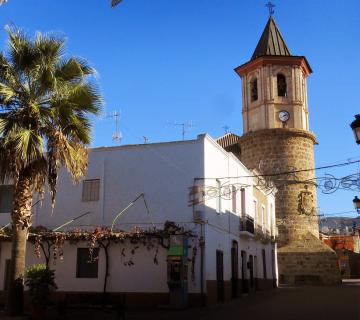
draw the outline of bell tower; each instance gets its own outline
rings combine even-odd
[[[307,93],[307,77],[313,72],[305,56],[292,55],[271,14],[250,61],[234,69],[242,81],[242,97],[243,135],[240,139],[240,159],[249,168],[256,168],[265,176],[272,180],[278,191],[276,197],[276,215],[279,234],[278,246],[279,282],[291,284],[314,283],[332,284],[340,282],[340,275],[337,265],[337,258],[335,252],[319,240],[315,171],[310,169],[315,167],[313,146],[317,144],[315,135],[309,129]]]

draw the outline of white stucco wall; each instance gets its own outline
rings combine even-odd
[[[253,175],[236,157],[222,149],[209,135],[200,135],[198,139],[189,141],[92,149],[89,154],[89,168],[85,179],[100,179],[99,201],[82,202],[82,184],[73,185],[69,176],[64,170],[60,174],[55,207],[52,212],[49,196],[40,204],[34,206],[33,224],[45,226],[52,229],[88,211],[92,213],[65,227],[70,229],[76,227],[92,229],[96,226],[111,226],[114,216],[143,192],[150,211],[149,215],[142,199],[138,201],[117,220],[116,229],[128,230],[135,226],[146,228],[154,225],[163,229],[164,221],[171,220],[200,236],[200,225],[193,222],[193,211],[199,210],[203,212],[206,218],[206,223],[203,227],[205,240],[204,280],[216,280],[216,249],[224,251],[224,280],[231,279],[231,245],[233,240],[237,241],[239,246],[239,277],[241,277],[241,249],[258,257],[258,276],[262,274],[261,249],[266,248],[268,275],[271,279],[271,252],[273,245],[263,245],[259,242],[251,239],[247,240],[239,237],[240,201],[237,212],[232,212],[232,201],[221,199],[221,213],[216,213],[216,198],[208,199],[194,207],[188,205],[189,189],[194,183],[194,178],[206,178],[195,182],[199,186],[215,186],[217,177],[223,183],[227,183],[246,186],[246,213],[252,217],[253,179],[245,176]],[[159,247],[158,266],[153,263],[154,249],[149,251],[140,246],[134,257],[135,265],[131,267],[125,266],[119,245],[113,245],[110,249],[110,266],[108,284],[108,292],[168,292],[166,250]],[[99,265],[99,274],[97,279],[76,279],[76,245],[66,244],[64,248],[64,259],[51,266],[55,269],[59,290],[68,291],[102,291],[105,268],[103,250],[100,250]],[[200,251],[198,249],[195,266],[195,280],[191,280],[191,263],[189,263],[189,292],[200,292]],[[0,291],[3,287],[5,260],[10,257],[10,243],[4,241],[0,246]],[[35,257],[33,247],[29,243],[27,254],[27,265],[41,262]],[[9,223],[9,215],[1,214],[0,225]],[[274,203],[274,197],[270,194],[267,198],[270,203]],[[133,246],[127,245],[125,250],[130,251]],[[197,238],[191,246],[197,245]],[[191,258],[191,249],[189,249],[189,258]],[[238,201],[240,197],[239,191],[237,195]],[[86,243],[78,245],[86,247]]]

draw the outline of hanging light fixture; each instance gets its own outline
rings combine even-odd
[[[359,215],[360,213],[360,200],[356,195],[353,200],[354,207],[356,210]]]
[[[358,115],[355,115],[355,119],[350,125],[353,131],[355,138],[357,144],[360,144],[360,114],[356,114]]]
[[[118,5],[122,0],[112,0],[111,3],[111,7],[114,7]]]

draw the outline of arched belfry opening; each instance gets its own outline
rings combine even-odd
[[[250,82],[250,87],[251,99],[252,103],[253,101],[257,101],[258,99],[258,82],[257,78],[253,78]]]
[[[277,95],[280,97],[287,97],[287,84],[285,75],[284,75],[280,73],[278,74],[277,75]]]

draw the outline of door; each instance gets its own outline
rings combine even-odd
[[[253,262],[254,260],[253,267],[253,274],[255,285],[255,289],[258,289],[258,267],[257,256],[255,256],[257,255],[253,256]]]
[[[251,255],[249,255],[249,264],[250,280],[250,288],[254,289],[254,265],[253,256]]]
[[[262,249],[262,254],[263,270],[263,278],[266,279],[267,279],[267,273],[266,258],[266,253],[264,249]]]
[[[4,278],[4,291],[8,290],[10,277],[10,264],[11,260],[10,259],[6,259],[5,261]]]
[[[248,288],[247,271],[247,256],[246,251],[241,251],[241,268],[242,286],[242,291],[243,293],[247,293],[248,292]]]
[[[217,301],[219,302],[223,302],[224,300],[224,276],[223,257],[223,252],[219,250],[217,250],[216,253],[216,267],[217,287]]]
[[[232,298],[236,298],[238,295],[238,243],[235,241],[233,241],[231,251],[231,269],[232,275],[231,279],[232,289]]]

